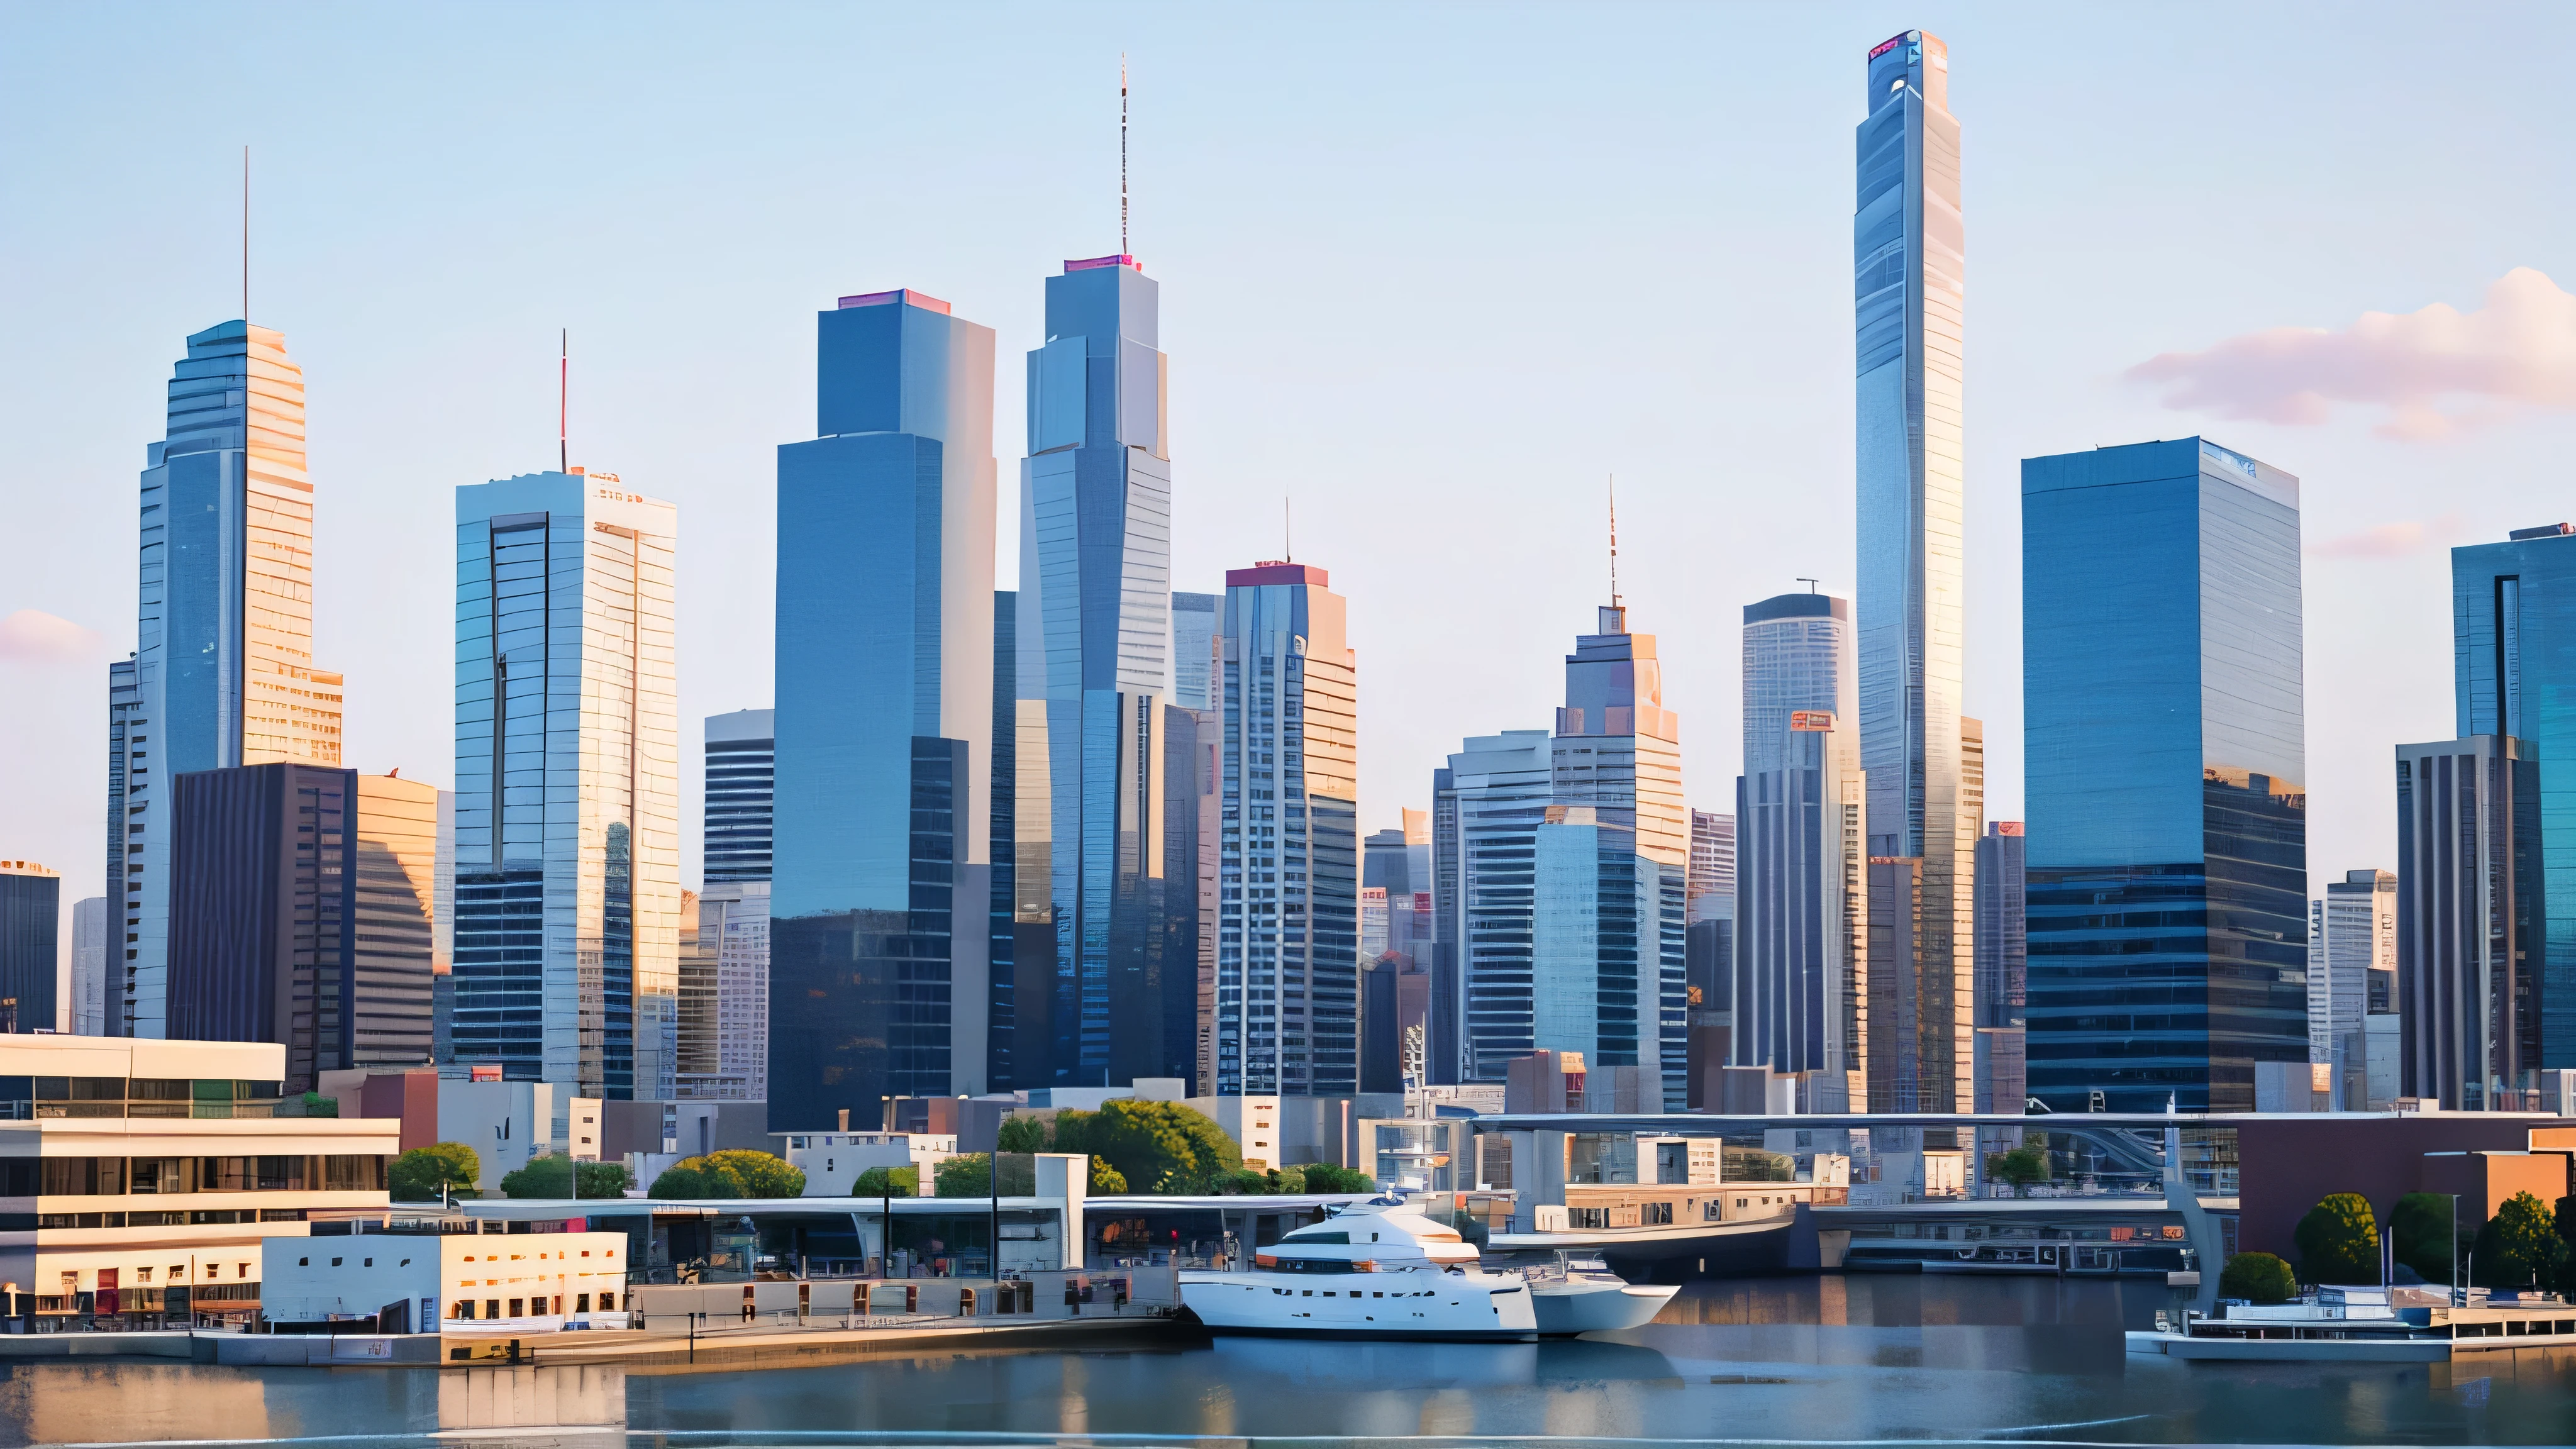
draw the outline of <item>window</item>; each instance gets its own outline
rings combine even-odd
[[[611,1311],[615,1309],[615,1304],[616,1295],[611,1292],[604,1292],[599,1295],[600,1307],[602,1311]]]
[[[462,1320],[471,1320],[475,1318],[475,1304],[471,1299],[459,1301],[456,1305],[455,1317]]]
[[[591,1295],[586,1293],[576,1295],[576,1312],[585,1313],[591,1311]]]
[[[1641,1210],[1641,1223],[1649,1225],[1670,1225],[1674,1219],[1673,1203],[1668,1202],[1651,1202],[1643,1204]]]
[[[524,1312],[524,1299],[510,1299],[509,1304],[509,1316],[515,1318],[526,1316]]]
[[[485,1318],[497,1319],[501,1316],[500,1311],[500,1299],[485,1300]]]

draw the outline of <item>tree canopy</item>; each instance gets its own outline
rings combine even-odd
[[[2278,1304],[2296,1296],[2298,1290],[2295,1276],[2286,1261],[2269,1253],[2249,1252],[2236,1254],[2228,1258],[2221,1276],[2220,1291],[2223,1297],[2246,1300],[2255,1304]]]
[[[1991,1180],[2012,1184],[2018,1196],[2024,1187],[2049,1181],[2050,1165],[2047,1154],[2036,1145],[2026,1145],[2007,1151],[1988,1155],[1985,1161],[1985,1173]]]
[[[890,1168],[881,1166],[865,1169],[854,1182],[851,1195],[861,1197],[913,1197],[918,1195],[918,1167],[908,1166]]]
[[[394,1201],[417,1202],[441,1200],[443,1184],[454,1199],[475,1197],[480,1173],[479,1156],[471,1146],[454,1142],[443,1142],[402,1152],[388,1168],[389,1195]]]
[[[2389,1227],[2393,1256],[2431,1284],[2448,1284],[2452,1279],[2457,1251],[2453,1201],[2448,1194],[2412,1193],[2400,1197],[2392,1209]]]
[[[621,1197],[629,1184],[630,1177],[623,1163],[599,1162],[577,1162],[565,1156],[550,1154],[535,1157],[523,1166],[505,1175],[499,1185],[501,1193],[508,1198],[548,1199]]]
[[[984,1197],[995,1191],[991,1154],[975,1153],[953,1156],[938,1163],[934,1170],[934,1195],[941,1198]],[[1002,1196],[1030,1196],[1035,1194],[1035,1161],[1029,1154],[1005,1152],[1001,1157],[998,1190]]]
[[[2374,1284],[2380,1281],[2380,1241],[2374,1213],[2367,1199],[2354,1193],[2335,1193],[2324,1198],[2295,1226],[2294,1237],[2300,1257],[2300,1268],[2309,1281],[2322,1284]]]
[[[1159,1194],[1201,1194],[1215,1191],[1218,1182],[1241,1166],[1240,1149],[1214,1120],[1180,1102],[1115,1099],[1096,1112],[1068,1110],[1057,1113],[1048,1151],[1088,1153],[1122,1182],[1119,1187],[1103,1188],[1101,1171],[1095,1165],[1092,1191],[1141,1191]]]
[[[1049,1150],[1047,1124],[1043,1119],[1032,1116],[1011,1116],[1001,1123],[997,1133],[998,1149],[1004,1154],[1033,1154]]]
[[[727,1149],[681,1160],[658,1175],[650,1191],[653,1197],[720,1199],[765,1198],[791,1198],[803,1195],[806,1173],[771,1153],[746,1149]]]
[[[2558,1235],[2550,1208],[2536,1196],[2524,1191],[2507,1200],[2481,1229],[2475,1241],[2475,1281],[2494,1288],[2554,1287],[2559,1283],[2570,1253],[2567,1242]]]

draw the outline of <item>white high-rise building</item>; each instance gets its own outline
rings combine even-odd
[[[108,901],[104,896],[76,901],[73,910],[73,946],[70,983],[70,1031],[77,1035],[98,1036],[107,1034],[107,1010],[110,950]]]
[[[673,1091],[679,886],[674,590],[676,507],[629,491],[615,475],[547,472],[458,488],[454,997],[449,1034],[456,1063],[500,1065],[507,1079],[552,1082],[583,1098],[668,1099]]]
[[[115,936],[129,938],[109,960],[106,1034],[151,1037],[166,1035],[173,777],[176,773],[275,762],[339,765],[342,679],[315,669],[312,654],[313,487],[306,472],[304,384],[277,331],[234,320],[193,335],[169,385],[166,439],[149,444],[141,485],[137,648],[133,659],[112,665],[108,890]]]
[[[2311,1062],[2335,1064],[2339,1091],[2346,1071],[2366,1068],[2367,1052],[2359,1037],[2369,1012],[2390,1012],[2397,964],[2398,878],[2394,872],[2366,869],[2348,871],[2343,881],[2328,882],[2324,898],[2312,900],[2307,989]]]

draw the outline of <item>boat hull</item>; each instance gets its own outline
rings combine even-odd
[[[1577,1282],[1565,1285],[1533,1284],[1532,1299],[1538,1331],[1543,1335],[1566,1335],[1637,1328],[1653,1320],[1679,1291],[1678,1285],[1637,1285]]]
[[[1530,1290],[1516,1277],[1492,1274],[1398,1273],[1315,1274],[1254,1272],[1188,1272],[1181,1275],[1182,1302],[1210,1332],[1305,1337],[1531,1341],[1539,1333]]]
[[[2400,1338],[2294,1339],[2226,1338],[2134,1331],[2125,1334],[2129,1354],[2158,1354],[2189,1361],[2216,1361],[2390,1363],[2444,1362],[2452,1357],[2453,1345],[2449,1340]]]

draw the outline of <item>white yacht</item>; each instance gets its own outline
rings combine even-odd
[[[1180,1274],[1183,1303],[1213,1331],[1349,1337],[1529,1340],[1539,1336],[1635,1326],[1653,1317],[1676,1288],[1634,1289],[1609,1273],[1565,1266],[1537,1276],[1484,1270],[1476,1247],[1393,1198],[1349,1207],[1325,1222],[1296,1230],[1257,1254],[1250,1271],[1190,1270]]]

